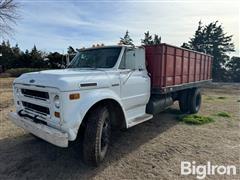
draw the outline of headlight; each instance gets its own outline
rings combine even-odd
[[[56,108],[60,108],[60,100],[59,95],[55,95],[54,100],[54,104]]]

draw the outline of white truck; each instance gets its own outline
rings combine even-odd
[[[83,154],[84,162],[90,165],[98,165],[104,158],[107,152],[111,135],[111,129],[116,128],[129,128],[135,125],[150,119],[157,113],[169,106],[176,100],[180,100],[180,107],[183,112],[190,112],[194,113],[199,110],[201,102],[201,96],[197,86],[201,81],[190,83],[184,83],[184,86],[179,85],[175,86],[166,86],[165,90],[156,94],[156,88],[151,87],[151,75],[146,68],[146,48],[142,47],[131,47],[119,45],[117,46],[107,46],[84,49],[79,51],[66,69],[41,71],[41,72],[26,73],[15,79],[13,84],[14,100],[16,108],[16,112],[9,113],[9,118],[18,126],[38,137],[48,142],[60,147],[68,147],[70,141],[75,141],[80,131],[83,133]]]

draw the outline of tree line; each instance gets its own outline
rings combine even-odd
[[[0,45],[0,52],[1,56],[0,57],[0,65],[2,65],[5,69],[20,68],[32,68],[53,69],[57,69],[66,66],[66,55],[62,54],[58,52],[51,52],[47,53],[43,51],[36,49],[38,48],[34,45],[32,49],[23,51],[19,48],[18,44],[14,45],[16,46],[11,46],[9,42],[10,41],[3,41]],[[73,47],[69,46],[67,52],[71,58],[74,53],[76,53],[75,49]]]
[[[230,59],[229,53],[234,52],[235,48],[232,40],[232,36],[225,33],[222,26],[217,21],[211,23],[207,25],[203,25],[200,21],[197,28],[192,38],[186,43],[182,43],[182,47],[206,53],[211,55],[214,57],[212,73],[214,82],[215,81],[240,82],[240,57],[231,57]],[[47,53],[37,49],[36,45],[30,50],[21,51],[17,43],[14,47],[10,45],[9,41],[3,41],[0,45],[0,65],[3,65],[6,69],[15,68],[32,68],[51,69],[55,69],[65,67],[67,63],[66,59],[66,55],[62,54],[58,52],[51,52]],[[161,36],[156,34],[153,35],[152,36],[148,30],[144,35],[143,39],[141,39],[141,44],[146,46],[149,45],[157,45],[161,43]],[[134,46],[134,43],[130,35],[129,31],[126,31],[125,35],[119,39],[119,43],[131,46]],[[76,52],[76,51],[73,47],[69,46],[67,52],[71,59]]]

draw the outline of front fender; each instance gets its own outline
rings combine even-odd
[[[77,92],[76,91],[72,92],[64,92],[63,96],[62,97],[62,102],[65,102],[61,105],[63,106],[62,123],[62,130],[68,132],[69,138],[70,142],[71,141],[75,140],[78,132],[78,130],[86,114],[90,108],[98,102],[105,99],[112,99],[118,102],[120,105],[123,111],[125,118],[125,112],[119,96],[113,91],[110,89],[105,88],[101,89],[85,90]],[[76,100],[71,100],[69,99],[69,95],[73,93],[80,93],[80,99]]]

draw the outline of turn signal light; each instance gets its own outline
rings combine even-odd
[[[60,113],[58,112],[54,112],[55,117],[60,118]]]
[[[73,100],[80,99],[80,94],[78,93],[73,93],[75,94],[70,94],[69,97],[70,100]]]

